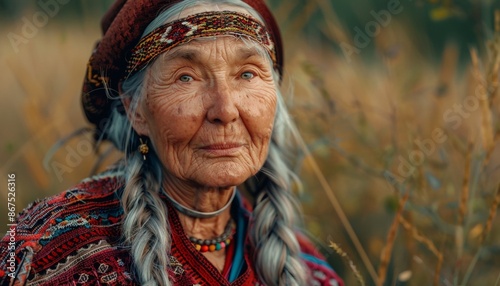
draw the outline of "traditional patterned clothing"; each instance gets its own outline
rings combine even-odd
[[[137,285],[131,272],[131,256],[127,247],[122,243],[121,224],[124,214],[120,201],[124,181],[121,173],[115,169],[85,180],[73,188],[60,194],[34,203],[22,212],[18,217],[14,243],[9,246],[10,235],[5,236],[0,243],[0,285]],[[169,275],[175,285],[259,285],[254,272],[252,260],[252,250],[247,240],[246,231],[250,214],[249,206],[240,199],[233,201],[231,212],[237,224],[237,230],[232,244],[228,247],[225,270],[221,273],[198,251],[194,247],[185,234],[174,208],[165,201],[169,210],[169,218],[172,240]],[[303,259],[309,270],[314,285],[343,285],[342,281],[332,269],[328,266],[310,243],[299,235]],[[14,261],[14,275],[7,269],[10,264],[10,259]],[[16,254],[11,259],[11,252]]]

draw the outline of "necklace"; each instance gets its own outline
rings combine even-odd
[[[226,248],[231,242],[231,238],[234,232],[236,225],[232,217],[225,228],[224,232],[220,236],[210,239],[200,239],[193,237],[189,237],[189,239],[194,245],[196,249],[201,252],[205,252],[209,251],[212,252],[220,250]]]
[[[220,214],[230,206],[236,194],[236,187],[233,191],[232,195],[226,205],[224,206],[220,209],[216,211],[212,212],[200,212],[189,208],[182,205],[174,199],[165,191],[163,191],[167,198],[170,202],[177,210],[185,215],[196,218],[211,218],[219,215]]]

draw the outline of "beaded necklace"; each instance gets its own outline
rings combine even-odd
[[[226,248],[231,242],[234,232],[236,225],[232,217],[225,228],[224,232],[220,236],[210,239],[200,239],[193,237],[189,237],[189,239],[194,245],[197,250],[201,252],[205,252],[209,251],[212,252],[220,250]]]

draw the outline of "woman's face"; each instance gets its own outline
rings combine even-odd
[[[258,46],[231,36],[222,36],[215,38],[200,39],[177,47],[158,58],[146,75],[144,100],[139,103],[136,121],[133,126],[140,135],[148,136],[166,170],[168,177],[200,186],[213,187],[226,187],[240,184],[253,175],[261,168],[267,156],[276,108],[276,92],[270,63],[258,50]]]

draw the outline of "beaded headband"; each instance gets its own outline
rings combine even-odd
[[[275,67],[277,66],[275,46],[267,29],[256,20],[247,15],[231,11],[218,11],[214,12],[205,12],[189,16],[161,26],[157,28],[147,35],[135,46],[127,63],[126,74],[129,76],[144,68],[150,62],[163,53],[179,45],[201,37],[211,37],[221,35],[231,35],[248,38],[262,45],[268,52]]]

